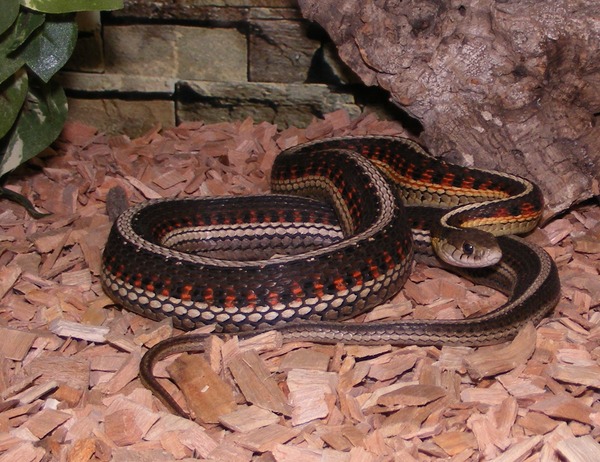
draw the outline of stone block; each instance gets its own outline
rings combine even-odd
[[[158,123],[163,127],[171,127],[175,125],[175,107],[173,101],[157,100],[144,100],[92,99],[68,98],[69,108],[68,119],[89,124],[104,132],[111,134],[125,134],[133,138],[142,135]]]
[[[245,36],[234,29],[229,29],[186,27],[176,27],[177,37],[178,67],[177,77],[183,79],[210,81],[225,81],[240,82],[247,81],[247,45]]]
[[[245,81],[247,77],[247,50],[245,37],[234,29],[226,29],[165,25],[139,25],[117,26],[104,26],[104,33],[106,68],[109,73],[204,80],[235,81]]]
[[[108,73],[170,77],[176,77],[177,73],[176,45],[176,37],[174,26],[150,25],[129,25],[125,26],[105,26],[103,30],[106,67]]]
[[[193,2],[174,2],[170,0],[161,1],[159,0],[150,2],[146,0],[137,0],[135,1],[126,1],[123,9],[112,11],[106,14],[109,22],[114,18],[121,20],[128,20],[135,21],[139,19],[147,20],[150,19],[157,19],[166,21],[179,20],[205,22],[210,21],[215,23],[222,22],[240,22],[248,19],[249,8],[213,6],[215,5],[198,5]]]
[[[263,20],[254,20],[251,25],[249,39],[249,80],[253,82],[274,82],[293,83],[304,82],[307,78],[313,55],[320,45],[320,40],[310,39],[307,33],[308,25],[307,21]]]
[[[300,127],[308,125],[312,118],[342,108],[346,108],[353,117],[360,113],[360,108],[354,102],[354,98],[349,94],[331,92],[326,85],[283,84],[273,83],[236,83],[200,82],[187,81],[177,84],[177,117],[179,121],[203,120],[207,123],[227,122],[251,117],[257,122],[265,121],[276,124],[283,128],[293,125]]]
[[[76,18],[78,29],[78,38],[72,55],[65,66],[65,69],[92,72],[104,72],[104,63],[103,46],[101,34],[101,23],[99,11],[78,12]]]
[[[169,78],[140,76],[136,75],[114,74],[95,74],[80,72],[69,72],[61,71],[57,76],[59,82],[66,89],[81,92],[99,94],[97,93],[108,92],[120,94],[126,93],[133,94],[138,94],[172,96],[175,91],[175,79]]]

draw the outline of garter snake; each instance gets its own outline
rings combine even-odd
[[[107,293],[116,303],[153,320],[171,316],[176,327],[189,330],[204,324],[215,324],[218,332],[249,336],[268,329],[279,329],[285,341],[302,340],[329,343],[455,344],[478,345],[498,343],[512,338],[527,321],[537,322],[555,306],[561,290],[556,267],[545,251],[510,234],[527,232],[537,225],[543,206],[542,192],[532,183],[515,175],[458,166],[431,157],[417,144],[404,138],[376,137],[341,137],[301,145],[279,153],[272,168],[271,185],[275,194],[229,198],[193,198],[148,201],[128,209],[115,221],[103,254],[102,282]],[[386,301],[399,291],[408,276],[414,253],[430,254],[432,246],[443,263],[460,267],[460,274],[506,293],[508,301],[494,312],[475,318],[447,321],[411,320],[388,323],[350,324],[341,322]],[[145,355],[140,368],[141,379],[178,413],[182,412],[152,375],[152,367],[159,359],[175,352],[199,350],[204,336],[187,335],[163,341]]]

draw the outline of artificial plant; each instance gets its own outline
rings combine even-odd
[[[1,0],[3,10],[0,14],[0,196],[21,203],[34,216],[41,216],[26,198],[2,186],[7,174],[42,151],[59,136],[67,115],[67,100],[63,90],[53,77],[64,65],[72,54],[77,38],[77,25],[75,21],[75,11],[111,10],[122,7],[122,0]]]

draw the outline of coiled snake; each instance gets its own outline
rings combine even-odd
[[[396,344],[442,345],[446,344],[483,345],[510,340],[527,321],[539,322],[558,302],[560,285],[555,264],[544,250],[511,234],[528,232],[537,224],[544,204],[540,190],[529,181],[509,174],[462,167],[431,158],[417,143],[401,138],[375,136],[334,138],[302,145],[284,151],[276,158],[272,172],[272,194],[259,196],[179,199],[150,201],[125,210],[114,224],[104,251],[102,281],[107,294],[119,305],[154,320],[170,316],[177,327],[188,330],[204,324],[217,324],[217,332],[250,336],[267,329],[279,329],[285,341],[302,340],[325,343]],[[359,324],[338,322],[385,302],[400,290],[409,273],[414,254],[431,259],[433,246],[443,265],[453,265],[468,278],[497,289],[509,296],[506,303],[494,311],[480,317],[458,320],[405,320],[396,322]],[[178,351],[200,351],[204,335],[187,335],[163,341],[145,355],[140,368],[141,379],[178,413],[183,412],[151,374],[155,362]]]

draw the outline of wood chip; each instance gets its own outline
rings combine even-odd
[[[211,368],[208,362],[198,355],[191,355],[183,354],[167,369],[184,394],[189,407],[193,411],[196,418],[205,423],[218,423],[221,416],[232,412],[236,407],[233,389],[217,375]]]
[[[330,412],[330,407],[335,401],[335,396],[338,378],[336,374],[322,371],[294,369],[288,373],[287,381],[287,385],[290,391],[289,400],[292,407],[292,424],[295,426],[317,419],[326,417]]]
[[[70,337],[100,343],[106,342],[106,335],[110,330],[109,328],[101,326],[91,326],[73,322],[57,319],[50,324],[49,328],[51,332],[63,337]]]
[[[585,404],[573,397],[566,395],[559,395],[546,398],[538,401],[530,406],[530,410],[541,412],[549,416],[562,419],[573,420],[587,424],[592,424],[593,422],[590,415],[593,411],[591,407]]]
[[[11,265],[0,268],[0,299],[4,297],[6,294],[13,286],[21,274],[22,271],[21,268],[15,265]]]
[[[253,405],[249,406],[240,406],[234,411],[228,414],[219,415],[219,421],[226,427],[234,431],[246,433],[253,430],[277,423],[280,419],[277,415],[270,411]]]
[[[420,406],[440,398],[446,395],[446,391],[440,387],[431,385],[418,384],[420,385],[410,385],[394,390],[389,393],[382,395],[377,399],[377,403],[391,409],[398,407],[413,406]]]
[[[529,322],[509,345],[501,347],[492,347],[482,348],[465,358],[465,361],[469,375],[475,379],[479,379],[495,375],[514,369],[517,365],[525,363],[534,352],[536,344],[536,331],[534,326]]]
[[[557,448],[558,452],[569,462],[586,462],[596,460],[600,460],[600,446],[589,434],[581,437],[566,439],[558,443]]]
[[[271,451],[279,444],[287,442],[296,436],[301,431],[298,429],[291,428],[278,424],[267,425],[239,435],[238,442],[241,446],[255,452],[262,452]]]
[[[549,375],[556,380],[580,385],[584,385],[596,388],[600,388],[600,367],[594,365],[576,366],[572,365],[550,364],[546,370]]]
[[[0,461],[42,461],[60,456],[66,460],[184,460],[198,457],[211,460],[324,460],[377,461],[382,460],[467,462],[471,460],[598,460],[597,430],[600,420],[597,410],[600,285],[600,206],[585,203],[525,238],[542,246],[557,261],[563,295],[555,312],[537,327],[535,336],[526,328],[514,342],[483,348],[449,347],[318,345],[307,342],[283,344],[280,332],[270,332],[245,340],[208,338],[204,355],[220,386],[226,386],[230,410],[214,412],[211,423],[200,424],[166,413],[137,377],[142,352],[162,339],[176,335],[169,321],[156,323],[115,307],[100,286],[101,255],[111,224],[104,210],[109,189],[121,185],[132,205],[148,198],[261,193],[267,192],[271,166],[280,149],[322,137],[369,134],[403,135],[399,123],[379,120],[372,112],[353,119],[343,110],[314,119],[307,129],[292,127],[280,130],[272,124],[247,120],[209,125],[194,121],[165,131],[156,126],[137,139],[105,135],[76,123],[67,123],[64,133],[25,175],[8,175],[5,186],[33,198],[37,208],[54,213],[48,218],[33,221],[16,205],[0,201],[0,328],[5,340],[0,345]],[[385,322],[419,317],[447,319],[481,316],[504,303],[500,293],[438,268],[415,262],[407,287],[389,302],[350,322]],[[154,371],[168,391],[182,403],[184,398],[165,370],[176,358],[161,360]],[[209,384],[194,391],[202,398],[216,387]]]
[[[0,328],[0,337],[2,338],[2,342],[0,342],[0,356],[17,361],[22,361],[29,351],[37,337],[37,335],[29,332],[21,331],[14,329],[4,328]]]
[[[71,414],[51,409],[44,409],[30,418],[22,427],[28,429],[38,438],[42,438],[59,426],[71,418]]]
[[[228,366],[240,389],[247,401],[274,412],[290,416],[291,410],[286,398],[266,367],[258,355],[254,350],[249,350],[241,353],[229,362]]]
[[[295,350],[285,355],[281,363],[280,368],[281,371],[288,371],[294,369],[307,369],[323,371],[327,371],[331,357],[331,356],[325,353],[301,349],[303,350]]]

